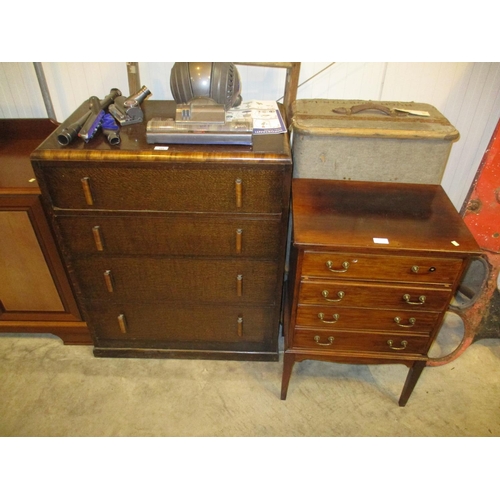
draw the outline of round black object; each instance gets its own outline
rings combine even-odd
[[[241,82],[236,66],[232,63],[222,62],[176,62],[172,68],[170,80],[170,86],[173,97],[177,104],[186,104],[195,99],[203,98],[212,100],[219,104],[223,105],[226,110],[238,105],[242,102],[241,91]]]

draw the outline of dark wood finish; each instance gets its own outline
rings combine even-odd
[[[0,286],[0,333],[49,333],[59,336],[65,344],[92,344],[90,333],[79,312],[74,296],[40,200],[40,191],[30,161],[31,153],[58,125],[46,119],[0,119],[0,223],[3,227],[0,246],[2,282]]]
[[[294,179],[292,191],[293,237],[290,274],[284,320],[285,346],[281,398],[285,400],[294,363],[305,359],[364,364],[399,363],[406,365],[409,371],[399,402],[402,407],[406,404],[428,359],[427,353],[439,330],[450,300],[469,261],[481,251],[459,215],[440,186],[301,179]]]
[[[112,146],[99,134],[86,144],[78,140],[66,147],[59,146],[54,132],[32,155],[33,164],[62,254],[84,316],[92,332],[96,356],[193,357],[220,359],[255,359],[278,360],[278,338],[292,168],[291,155],[287,135],[255,136],[253,146],[207,146],[169,145],[168,150],[159,150],[146,142],[145,127],[151,117],[174,116],[175,103],[149,100],[143,103],[145,118],[143,123],[121,128],[121,145]],[[72,121],[85,110],[85,103],[67,122]]]

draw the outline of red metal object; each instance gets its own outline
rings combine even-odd
[[[500,121],[499,121],[482,161],[470,190],[462,211],[463,218],[481,248],[489,252],[500,253]]]
[[[500,338],[500,293],[499,289],[500,255],[500,120],[496,127],[468,195],[462,208],[461,213],[467,226],[484,252],[484,259],[486,263],[486,271],[483,286],[472,299],[469,305],[462,308],[453,307],[449,308],[463,319],[464,326],[464,335],[458,347],[450,354],[441,358],[429,360],[428,366],[439,366],[450,362],[459,357],[473,342],[486,338]]]

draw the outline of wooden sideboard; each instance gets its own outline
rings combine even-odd
[[[58,125],[47,119],[1,119],[0,124],[0,333],[50,333],[60,337],[67,344],[92,344],[90,333],[79,312],[67,275],[41,204],[40,193],[30,162],[30,154]]]
[[[285,322],[285,351],[281,398],[285,399],[294,363],[306,359],[365,364],[400,363],[410,368],[399,402],[400,406],[405,405],[428,359],[427,354],[439,330],[449,303],[471,258],[482,252],[440,185],[426,185],[302,179],[293,179],[292,190],[293,241]]]
[[[143,123],[122,127],[120,145],[110,146],[102,134],[98,134],[87,144],[78,139],[64,148],[57,143],[57,130],[32,155],[33,166],[43,194],[43,199],[79,304],[91,331],[97,356],[134,357],[188,357],[222,359],[278,360],[278,346],[292,169],[291,154],[287,134],[255,136],[253,146],[183,145],[156,147],[146,142],[146,123],[153,117],[174,117],[175,102],[147,101],[142,104],[145,116]],[[89,107],[85,102],[66,123],[71,123]]]

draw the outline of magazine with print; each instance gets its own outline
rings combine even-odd
[[[253,121],[253,134],[278,134],[286,132],[286,127],[276,101],[270,101],[250,100],[242,103],[240,106],[232,108],[226,112],[226,120],[229,121],[251,117]]]

